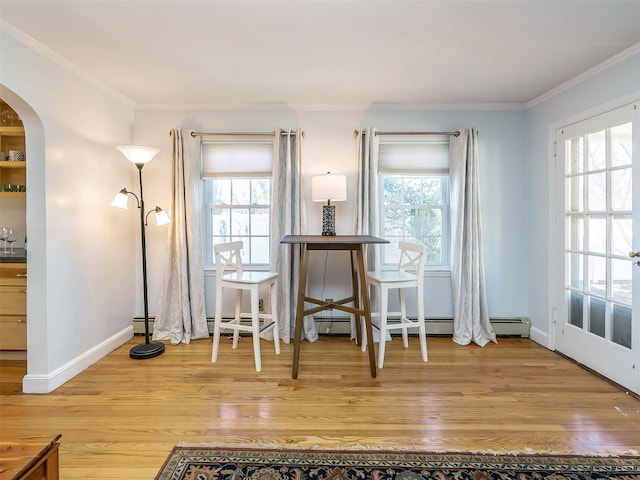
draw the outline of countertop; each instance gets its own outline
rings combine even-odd
[[[0,246],[0,263],[22,263],[27,261],[27,251],[23,248],[13,248],[13,254],[3,252],[2,246]]]

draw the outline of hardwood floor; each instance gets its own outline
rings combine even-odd
[[[218,363],[210,364],[211,340],[197,340],[188,345],[168,345],[165,354],[150,360],[130,360],[127,350],[142,340],[139,336],[48,395],[20,394],[25,362],[0,361],[0,433],[3,440],[20,435],[54,435],[60,432],[60,477],[66,479],[153,479],[173,446],[180,442],[215,444],[325,446],[367,446],[432,450],[515,451],[546,451],[599,453],[640,451],[640,401],[568,360],[526,339],[500,337],[498,345],[460,347],[447,338],[428,338],[429,363],[421,363],[417,338],[410,338],[410,349],[404,350],[398,338],[389,343],[384,367],[373,380],[369,375],[368,356],[345,337],[322,337],[317,343],[302,343],[299,379],[291,380],[292,345],[282,345],[282,354],[276,357],[271,343],[263,341],[262,372],[254,371],[251,339],[243,338],[237,351],[226,340],[221,345]]]

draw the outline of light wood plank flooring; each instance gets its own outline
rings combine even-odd
[[[443,450],[504,451],[547,451],[601,453],[640,451],[640,401],[568,360],[526,339],[500,337],[498,345],[460,347],[447,338],[428,338],[429,363],[421,363],[417,338],[410,338],[410,349],[404,350],[398,338],[389,344],[384,367],[373,380],[369,375],[368,356],[345,337],[322,337],[317,343],[302,343],[299,379],[291,380],[292,345],[283,345],[281,356],[275,356],[272,343],[262,341],[263,372],[254,371],[251,338],[243,338],[237,351],[225,339],[216,364],[210,363],[211,340],[197,340],[188,345],[168,345],[165,354],[150,360],[130,360],[127,350],[143,340],[137,337],[47,396],[20,394],[25,362],[0,361],[0,433],[3,439],[21,435],[60,434],[60,470],[62,479],[153,479],[174,444],[184,442],[215,444],[322,446],[326,447],[359,446]]]

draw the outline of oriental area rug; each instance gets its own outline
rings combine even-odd
[[[390,451],[359,449],[335,450],[320,449],[242,448],[208,448],[200,446],[175,446],[155,480],[377,480],[501,480],[506,479],[529,480],[582,480],[595,479],[640,480],[640,456],[594,456],[527,454],[432,453],[394,450]]]

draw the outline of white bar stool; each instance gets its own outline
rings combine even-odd
[[[380,289],[380,313],[371,313],[372,317],[379,317],[379,326],[372,322],[372,326],[379,329],[380,337],[378,356],[378,368],[383,369],[387,332],[396,329],[401,329],[404,348],[408,348],[408,335],[407,328],[418,327],[418,332],[423,362],[428,362],[424,313],[424,296],[423,292],[424,280],[425,246],[419,243],[399,242],[400,256],[398,267],[396,271],[375,271],[367,273],[367,284],[372,285]],[[416,288],[417,310],[417,319],[414,321],[407,318],[406,312],[405,289]],[[390,289],[397,289],[399,296],[400,312],[388,312],[388,297]],[[388,315],[399,316],[399,322],[389,322]],[[365,351],[367,346],[366,337],[363,337],[362,346],[362,351]]]
[[[260,334],[272,329],[276,355],[280,353],[279,333],[277,311],[277,288],[276,281],[279,273],[273,272],[243,272],[241,260],[242,240],[223,244],[214,245],[216,264],[216,293],[215,320],[213,338],[212,362],[217,362],[221,329],[233,330],[233,349],[237,349],[240,331],[252,333],[256,372],[261,372]],[[222,318],[223,288],[236,289],[235,315],[233,319],[224,322]],[[259,308],[259,292],[262,287],[266,287],[270,296],[271,313],[260,313]],[[250,313],[241,313],[242,295],[245,290],[250,291]],[[242,325],[242,319],[251,319],[251,325]]]

